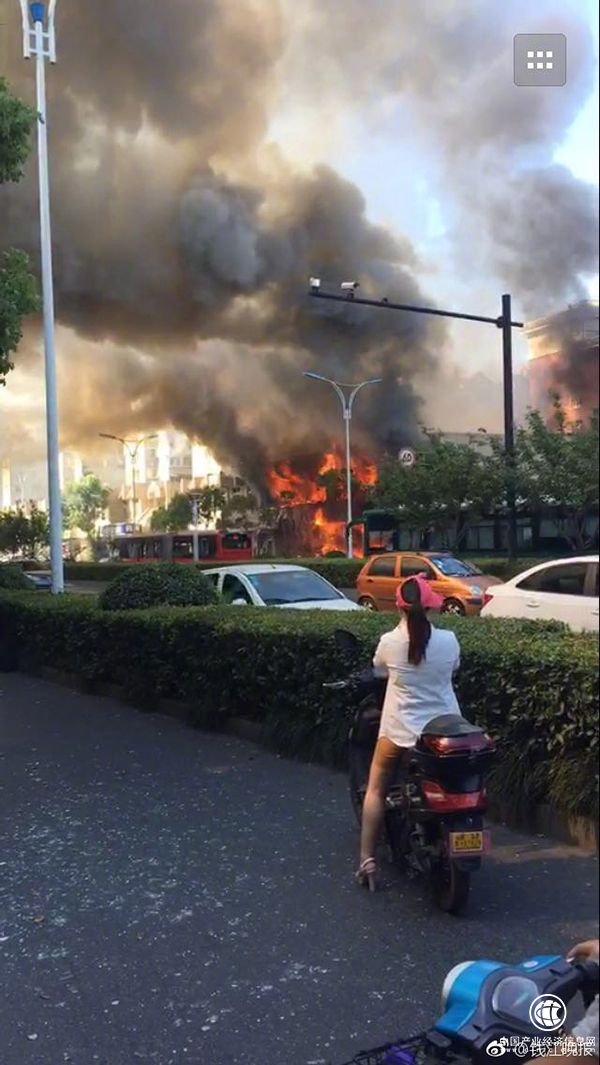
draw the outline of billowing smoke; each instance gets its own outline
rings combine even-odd
[[[592,58],[586,33],[574,15],[555,19],[538,3],[535,26],[523,25],[522,5],[491,0],[346,1],[342,8],[331,0],[236,0],[195,0],[85,3],[60,0],[58,32],[59,64],[49,72],[53,210],[57,311],[61,327],[61,414],[65,444],[89,443],[99,431],[127,432],[170,424],[200,438],[260,487],[266,466],[279,459],[314,461],[340,432],[336,397],[301,376],[307,368],[350,382],[377,375],[385,384],[363,394],[357,413],[357,441],[370,453],[409,441],[417,431],[419,403],[411,382],[429,370],[433,381],[444,327],[425,318],[307,300],[306,279],[311,273],[333,282],[358,275],[365,290],[406,302],[433,302],[419,290],[419,258],[407,240],[369,222],[361,192],[330,168],[296,169],[268,139],[271,119],[292,105],[312,110],[314,128],[330,125],[350,106],[373,123],[409,115],[423,146],[444,170],[444,203],[462,271],[491,272],[519,297],[529,315],[581,294],[581,275],[595,270],[595,202],[588,188],[549,160],[590,85]],[[570,81],[565,89],[517,89],[512,83],[512,34],[530,29],[568,33]],[[23,184],[3,195],[0,239],[36,250],[35,174],[32,166]],[[21,61],[16,23],[8,46],[10,83],[24,96],[31,98],[31,70]]]

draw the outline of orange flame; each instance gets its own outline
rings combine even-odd
[[[326,486],[317,484],[316,479],[295,472],[289,463],[281,462],[269,473],[269,484],[273,498],[281,507],[293,507],[305,504],[317,504],[314,516],[315,549],[323,555],[331,551],[346,551],[346,525],[344,520],[329,520],[324,505],[329,500]],[[363,458],[352,461],[352,473],[354,480],[363,486],[375,484],[377,477],[376,467],[370,460]],[[318,470],[317,477],[333,471],[343,472],[345,468],[345,459],[341,452],[333,449],[324,455]],[[337,502],[342,503],[345,495],[344,489]],[[361,551],[357,542],[356,547]]]

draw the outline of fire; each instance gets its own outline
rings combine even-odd
[[[324,503],[327,498],[326,488],[309,477],[294,472],[289,463],[281,462],[269,473],[269,483],[274,499],[282,505],[294,506],[303,503]],[[368,459],[352,460],[352,474],[354,479],[362,485],[367,486],[375,484],[377,477],[376,467]],[[332,450],[324,455],[318,470],[317,477],[333,471],[341,473],[345,471],[345,460],[340,451]]]
[[[345,522],[335,521],[327,521],[322,508],[319,508],[316,513],[314,521],[315,529],[320,533],[320,554],[326,554],[331,551],[345,551],[346,547],[346,541]]]
[[[332,551],[346,551],[346,530],[345,511],[346,505],[345,458],[340,451],[333,449],[324,455],[314,477],[296,472],[288,462],[281,462],[269,473],[269,484],[274,501],[291,514],[295,508],[310,505],[314,508],[312,521],[313,541],[310,547],[315,553],[325,554]],[[363,488],[376,482],[377,474],[376,467],[369,459],[361,458],[352,460],[352,474],[354,485]],[[319,485],[319,479],[333,472],[340,473],[339,483],[335,478]]]

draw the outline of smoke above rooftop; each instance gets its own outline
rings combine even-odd
[[[361,191],[329,166],[298,167],[269,139],[272,120],[292,103],[310,110],[316,129],[352,108],[369,124],[388,114],[407,114],[444,176],[445,207],[457,254],[513,292],[530,318],[584,294],[583,278],[597,269],[597,202],[593,191],[551,158],[592,84],[592,41],[575,8],[536,3],[535,26],[515,1],[499,7],[493,0],[374,0],[369,4],[278,0],[146,0],[143,5],[107,0],[101,5],[62,0],[58,6],[58,64],[48,72],[57,314],[60,325],[61,417],[64,444],[87,444],[101,431],[131,432],[170,424],[203,441],[260,487],[267,467],[278,459],[314,461],[340,433],[335,397],[301,376],[309,368],[348,382],[379,375],[385,384],[363,394],[356,415],[357,444],[374,455],[412,439],[418,431],[421,405],[415,382],[427,375],[433,388],[447,338],[439,320],[308,300],[305,280],[313,273],[334,283],[360,276],[364,291],[410,303],[433,303],[422,284],[419,252],[405,237],[370,222]],[[512,83],[512,34],[532,30],[568,34],[570,82],[564,89],[518,89]],[[37,256],[36,170],[31,164],[24,182],[0,194],[0,244],[19,244]],[[33,72],[21,59],[16,18],[8,36],[9,80],[14,90],[31,100]],[[26,340],[19,358],[26,363],[34,343]]]

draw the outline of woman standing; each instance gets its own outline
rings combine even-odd
[[[382,636],[374,658],[374,667],[380,676],[387,676],[388,680],[378,739],[373,756],[362,814],[360,864],[357,874],[358,881],[373,891],[376,886],[376,870],[375,851],[384,815],[386,793],[397,766],[406,751],[413,747],[427,724],[438,715],[461,713],[453,687],[453,675],[461,663],[458,640],[453,632],[434,628],[428,617],[428,610],[440,610],[443,600],[422,576],[416,576],[405,581],[398,589],[396,601],[402,617],[397,627]]]

